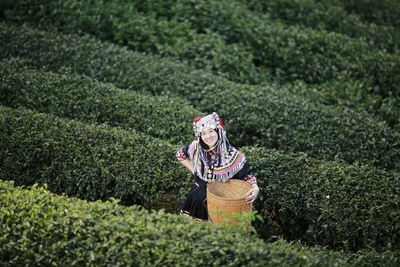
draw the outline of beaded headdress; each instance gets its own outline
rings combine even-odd
[[[209,127],[215,130],[222,129],[224,129],[224,123],[220,120],[218,115],[215,112],[211,114],[203,117],[195,118],[193,124],[193,129],[196,137],[200,137],[202,131],[204,127]]]

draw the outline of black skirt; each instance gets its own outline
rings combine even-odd
[[[182,206],[181,214],[185,214],[199,220],[208,220],[208,213],[206,199],[206,195],[207,183],[199,178],[196,174],[195,176],[195,181],[196,183],[189,192],[185,201]]]

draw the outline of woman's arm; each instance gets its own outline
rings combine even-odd
[[[194,172],[194,168],[192,163],[190,159],[189,160],[188,150],[190,145],[185,145],[178,150],[176,154],[177,160],[184,166],[193,174]]]
[[[194,168],[192,162],[187,158],[185,159],[180,161],[182,165],[186,167],[193,175],[194,172]]]

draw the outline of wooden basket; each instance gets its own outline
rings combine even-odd
[[[231,225],[237,224],[237,219],[233,218],[232,214],[239,213],[248,212],[252,210],[252,203],[247,205],[245,198],[247,192],[251,189],[251,185],[247,182],[235,179],[231,179],[226,182],[217,182],[211,183],[207,185],[207,205],[208,209],[209,219],[212,223],[217,224],[225,220],[226,217],[231,217],[227,219]]]

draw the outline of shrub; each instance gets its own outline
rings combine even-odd
[[[400,219],[399,204],[400,174],[395,172],[387,172],[367,165],[357,164],[350,165],[334,161],[329,162],[312,159],[303,154],[284,154],[280,152],[256,147],[251,148],[247,147],[243,149],[261,188],[259,199],[255,202],[256,206],[268,223],[278,225],[286,238],[302,240],[310,244],[328,246],[334,249],[342,249],[356,251],[362,249],[373,248],[379,251],[390,250],[399,250],[400,225],[393,223]]]
[[[90,200],[117,198],[121,199],[123,204],[141,204],[148,207],[166,195],[187,188],[189,183],[185,169],[177,163],[174,154],[177,148],[145,136],[111,128],[107,126],[93,126],[20,109],[1,108],[1,138],[0,157],[2,164],[0,169],[1,179],[13,179],[19,184],[46,183],[51,191]],[[290,239],[298,238],[312,244],[355,250],[368,247],[379,249],[398,249],[396,241],[399,232],[398,225],[390,223],[399,219],[397,191],[399,187],[399,173],[392,173],[361,165],[347,165],[336,162],[323,162],[298,154],[285,154],[261,148],[244,149],[262,190],[256,207],[266,219],[279,224],[284,235]],[[177,205],[171,201],[168,205]]]
[[[161,264],[167,266],[290,266],[298,265],[305,266],[327,266],[350,265],[345,261],[348,256],[318,248],[294,247],[282,241],[267,244],[252,235],[232,229],[197,222],[182,216],[167,214],[162,211],[156,212],[148,212],[136,206],[126,207],[118,205],[115,201],[102,203],[98,202],[91,203],[77,199],[54,195],[42,188],[34,187],[28,190],[13,186],[12,183],[0,181],[0,205],[3,211],[0,215],[0,259],[6,266],[25,265],[44,265],[133,266],[157,266]]]
[[[189,22],[200,32],[209,29],[225,37],[228,43],[237,43],[244,44],[252,49],[256,65],[268,69],[276,80],[285,82],[294,81],[300,79],[309,83],[322,83],[328,80],[335,79],[352,78],[365,81],[370,80],[376,88],[376,93],[385,96],[393,92],[398,98],[400,94],[397,86],[400,82],[398,75],[399,71],[400,53],[388,54],[376,48],[364,40],[351,38],[345,35],[324,31],[317,31],[303,26],[289,26],[272,20],[268,17],[249,11],[244,4],[234,1],[220,1],[206,0],[200,1],[183,0],[179,1],[151,1],[141,6],[141,10],[174,20]]]
[[[351,255],[350,260],[354,266],[390,266],[394,267],[399,265],[400,263],[400,255],[399,251],[395,252],[385,251],[387,252],[379,253],[373,250],[365,250],[357,253],[353,255]]]
[[[400,111],[397,106],[397,100],[394,96],[384,97],[375,94],[371,94],[368,92],[373,91],[373,86],[365,82],[350,79],[342,81],[338,80],[333,80],[317,85],[318,84],[312,85],[299,81],[282,85],[283,88],[296,95],[301,96],[314,103],[320,103],[324,105],[333,106],[344,109],[345,110],[349,108],[359,113],[366,113],[379,120],[384,121],[394,128],[399,128],[400,124]]]
[[[65,193],[70,196],[77,196],[83,199],[91,200],[115,198],[120,199],[123,204],[140,204],[148,206],[157,201],[178,184],[187,176],[182,167],[178,165],[175,156],[176,148],[167,143],[145,135],[137,133],[133,130],[127,131],[106,126],[87,125],[76,121],[63,119],[50,115],[42,114],[23,109],[13,109],[0,107],[0,123],[0,179],[14,179],[18,185],[30,185],[37,182],[42,184],[46,183],[53,192],[60,193]]]
[[[347,1],[341,0],[329,0],[336,4],[340,4],[344,6],[348,12],[353,12],[359,14],[364,20],[373,22],[378,24],[391,26],[396,27],[400,27],[400,6],[398,1],[394,0],[385,0],[377,2],[370,0],[351,0]]]
[[[0,37],[4,42],[0,53],[3,57],[20,56],[37,66],[45,65],[51,70],[57,71],[64,67],[70,68],[75,72],[86,74],[94,79],[113,83],[120,88],[149,93],[154,95],[169,94],[180,96],[203,112],[218,112],[227,123],[232,143],[238,146],[257,144],[290,152],[304,151],[312,157],[330,159],[337,158],[352,162],[359,161],[372,162],[378,166],[396,169],[400,161],[399,135],[385,124],[376,121],[363,114],[355,113],[349,110],[344,111],[312,103],[305,98],[294,96],[287,89],[274,86],[261,87],[236,84],[202,71],[191,70],[184,65],[150,56],[138,54],[125,49],[99,42],[86,36],[80,37],[36,31],[26,27],[15,28],[3,24]]]
[[[0,104],[12,107],[25,107],[40,112],[49,113],[62,117],[66,117],[92,123],[106,123],[114,127],[121,127],[127,129],[134,129],[152,136],[164,139],[172,143],[182,142],[182,140],[190,140],[193,136],[190,121],[202,113],[189,106],[179,98],[170,96],[149,96],[130,91],[118,89],[111,84],[101,83],[84,76],[71,73],[59,74],[29,68],[20,59],[8,59],[0,62],[0,73],[1,77],[0,92]]]
[[[253,11],[266,14],[272,19],[280,20],[284,23],[291,25],[304,25],[319,30],[331,31],[345,34],[352,37],[364,39],[367,42],[372,42],[377,48],[386,50],[390,52],[394,52],[400,48],[400,31],[396,28],[392,26],[383,26],[372,23],[366,23],[357,15],[351,10],[347,12],[344,7],[333,3],[329,0],[325,1],[306,0],[292,1],[288,0],[280,1],[282,0],[263,1],[254,0],[250,1],[242,1]]]
[[[249,79],[240,81],[246,83],[261,83],[270,81],[271,73],[276,80],[286,82],[300,79],[310,83],[320,83],[332,79],[353,78],[372,81],[378,94],[386,96],[392,93],[399,97],[400,93],[398,87],[399,81],[400,53],[389,54],[377,49],[363,40],[351,38],[345,35],[313,30],[307,27],[285,25],[271,20],[267,17],[249,11],[243,3],[228,1],[192,1],[188,0],[176,1],[148,1],[147,5],[140,1],[96,1],[92,2],[78,1],[49,1],[38,0],[33,4],[25,0],[21,0],[8,5],[4,13],[4,19],[21,23],[26,22],[43,26],[47,28],[49,24],[69,33],[89,33],[102,39],[129,46],[133,49],[165,55],[166,50],[172,49],[182,58],[188,55],[186,59],[193,63],[211,58],[212,67],[222,66],[216,72],[231,71],[232,61],[237,63],[232,73],[228,73],[229,77],[235,81],[235,77],[244,77],[247,68],[254,68],[248,63],[253,62],[256,67],[260,67],[260,82]],[[187,47],[192,47],[202,54],[188,53]],[[129,44],[144,44],[143,48]],[[209,60],[199,65],[209,65]],[[210,30],[215,33],[207,35]],[[210,39],[208,44],[203,42]],[[158,9],[158,6],[167,7]],[[223,64],[218,62],[224,60]]]
[[[137,9],[142,3],[135,4],[131,1],[96,1],[92,2],[78,1],[47,1],[37,0],[33,2],[22,0],[4,7],[4,16],[6,20],[25,22],[33,24],[52,25],[68,33],[83,32],[94,35],[104,40],[110,40],[118,44],[129,46],[131,49],[149,53],[156,53],[162,56],[173,56],[197,68],[203,68],[226,76],[235,80],[248,79],[253,76],[261,75],[252,62],[253,58],[251,52],[240,44],[227,44],[221,35],[211,32],[205,32],[199,33],[188,23],[169,20],[150,14],[142,14]]]

